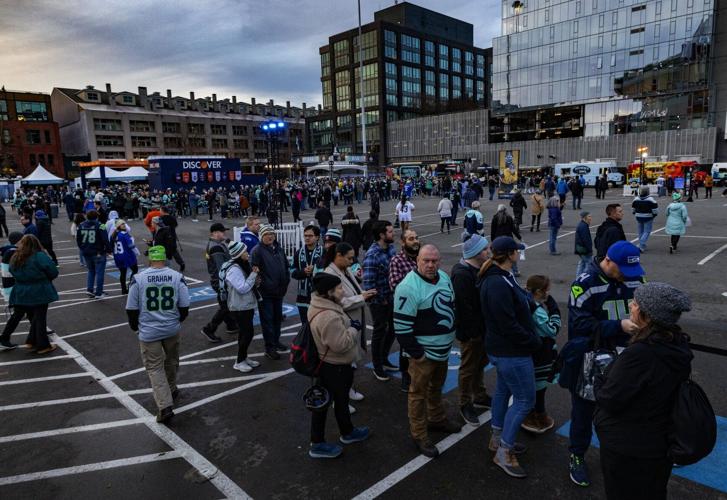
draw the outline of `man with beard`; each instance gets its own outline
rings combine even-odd
[[[375,223],[372,231],[374,242],[367,251],[363,265],[363,290],[376,290],[377,294],[370,299],[369,306],[373,319],[373,327],[371,349],[372,360],[374,367],[374,376],[381,381],[388,381],[389,377],[386,371],[398,371],[397,367],[388,362],[387,358],[394,340],[393,321],[393,295],[388,281],[390,262],[395,253],[393,225],[388,221],[382,220]]]
[[[420,248],[420,244],[417,234],[414,230],[409,229],[401,233],[401,249],[391,260],[389,268],[389,286],[394,293],[398,284],[405,278],[408,273],[416,268],[416,259]],[[402,392],[408,392],[411,380],[408,371],[408,358],[403,356],[403,352],[400,347],[399,360],[399,367],[402,377],[401,388]]]

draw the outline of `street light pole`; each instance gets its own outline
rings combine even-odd
[[[648,155],[648,147],[643,146],[636,149],[640,154],[640,172],[639,176],[640,180],[640,185],[644,186],[645,182],[645,162]]]
[[[363,62],[363,47],[361,16],[361,2],[358,0],[358,29],[359,51],[359,71],[360,75],[359,82],[360,89],[361,119],[362,129],[361,127],[363,156],[367,164],[367,149],[366,126],[364,96],[364,85]]]

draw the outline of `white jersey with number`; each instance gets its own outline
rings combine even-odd
[[[410,202],[408,201],[403,204],[400,201],[396,206],[396,212],[398,215],[400,221],[408,222],[412,221],[412,210],[416,207]]]
[[[174,336],[180,331],[180,320],[179,307],[189,307],[190,301],[188,288],[181,273],[167,267],[159,268],[149,267],[138,273],[131,280],[126,308],[128,310],[139,310],[139,340],[146,342],[151,342]]]

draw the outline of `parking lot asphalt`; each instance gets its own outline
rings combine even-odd
[[[530,475],[525,481],[508,478],[492,462],[487,448],[489,411],[481,414],[481,427],[465,426],[458,435],[433,435],[443,453],[434,461],[417,454],[409,437],[405,394],[400,392],[397,379],[381,383],[362,365],[355,375],[355,388],[367,397],[355,405],[354,424],[370,426],[373,436],[366,442],[348,446],[340,459],[318,462],[307,457],[310,417],[300,399],[310,381],[292,372],[286,358],[275,362],[263,357],[258,325],[250,353],[262,362],[259,369],[244,375],[232,369],[237,338],[219,330],[223,343],[211,344],[198,332],[215,311],[216,302],[209,290],[203,254],[210,223],[182,218],[178,231],[187,266],[185,274],[194,299],[181,336],[179,383],[182,391],[171,426],[158,425],[148,379],[142,367],[136,335],[127,327],[123,297],[112,265],[106,270],[107,300],[85,298],[85,270],[80,267],[65,217],[54,223],[55,249],[61,260],[60,275],[55,282],[61,299],[49,307],[48,325],[57,331],[58,350],[44,359],[20,349],[0,353],[0,498],[26,499],[63,498],[264,498],[287,499],[318,498],[518,498],[563,499],[604,498],[597,448],[592,447],[587,456],[594,484],[588,489],[577,487],[568,479],[567,427],[570,409],[568,392],[554,386],[548,391],[547,409],[556,422],[555,430],[540,436],[519,433],[529,450],[521,462]],[[693,222],[675,255],[669,255],[663,215],[657,218],[647,252],[641,258],[649,280],[668,281],[691,295],[694,309],[683,316],[682,325],[696,343],[727,349],[727,261],[726,198],[716,198],[687,204]],[[569,285],[575,275],[577,258],[573,253],[573,233],[579,217],[568,201],[558,242],[560,256],[548,255],[546,223],[541,232],[530,232],[528,211],[521,229],[528,248],[520,265],[523,280],[531,274],[548,274],[553,281],[552,294],[565,313]],[[727,499],[727,421],[720,419],[720,438],[714,453],[697,465],[675,470],[669,485],[671,499]],[[424,242],[436,244],[442,254],[442,268],[448,272],[461,256],[460,227],[440,234],[436,198],[416,198],[412,226]],[[692,374],[707,392],[718,416],[727,417],[727,380],[724,376],[725,358],[697,351]],[[606,202],[627,204],[624,226],[629,238],[636,238],[636,225],[629,208],[631,200],[611,189],[606,200],[596,200],[589,190],[581,207],[592,212],[594,226],[603,221]],[[447,397],[449,416],[458,420],[456,383],[458,350],[451,355]],[[283,325],[283,339],[290,339],[298,330],[298,312],[290,306]],[[501,200],[482,200],[487,234],[490,220]],[[139,244],[147,231],[140,221],[129,222]],[[11,339],[21,344],[29,324],[23,321]],[[339,436],[331,414],[326,431],[330,441]],[[382,218],[392,217],[394,202],[382,202]],[[368,204],[353,205],[362,222],[367,218]],[[486,371],[487,388],[494,390],[495,373]],[[332,209],[338,223],[346,208],[340,204]],[[10,230],[20,227],[8,206]],[[291,285],[285,303],[294,304],[295,286]],[[305,222],[313,219],[313,210],[301,213]],[[244,224],[240,219],[225,221],[230,227]],[[657,199],[663,212],[669,200]]]

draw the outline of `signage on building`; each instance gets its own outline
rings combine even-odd
[[[193,188],[199,193],[203,190],[211,188],[234,187],[240,185],[257,185],[266,183],[265,175],[244,174],[239,159],[201,158],[182,157],[184,158],[165,157],[161,158],[151,158],[148,163],[149,171],[149,183],[152,189],[165,190],[169,188],[175,191],[181,189],[189,190]]]

